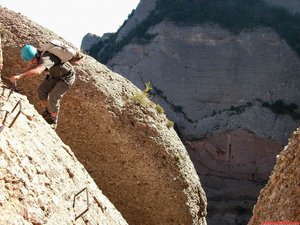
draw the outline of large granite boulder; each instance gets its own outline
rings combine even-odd
[[[171,123],[157,106],[143,95],[139,89],[126,79],[110,70],[93,59],[87,56],[76,68],[77,78],[74,87],[63,97],[57,132],[63,141],[70,146],[79,160],[85,167],[103,192],[122,214],[129,224],[144,225],[159,224],[164,225],[187,224],[200,225],[205,224],[206,206],[206,198],[197,174],[184,146],[174,130],[170,125]],[[24,65],[20,58],[19,53],[21,46],[27,42],[39,46],[48,39],[57,36],[21,15],[0,7],[0,21],[3,25],[6,33],[3,43],[3,54],[5,65],[3,72],[3,77],[20,72]],[[40,81],[39,77],[18,82],[18,90],[27,96],[32,104],[40,111],[35,89]]]

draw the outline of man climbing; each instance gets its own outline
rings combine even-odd
[[[75,72],[71,63],[67,61],[62,63],[59,57],[47,51],[42,52],[37,50],[34,46],[30,45],[25,45],[21,50],[21,55],[24,61],[28,63],[27,70],[19,74],[11,76],[10,81],[14,83],[22,78],[26,78],[38,76],[45,74],[46,76],[45,78],[39,86],[37,90],[38,96],[42,106],[44,109],[42,115],[45,119],[51,126],[54,129],[56,129],[58,117],[60,106],[60,100],[73,84],[75,80]]]

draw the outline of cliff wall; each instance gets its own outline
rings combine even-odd
[[[163,22],[148,30],[148,34],[156,36],[147,43],[141,43],[134,41],[127,45],[109,61],[108,66],[137,85],[140,89],[144,89],[144,83],[150,82],[153,88],[153,100],[163,106],[168,116],[176,123],[176,127],[190,154],[210,201],[208,215],[209,223],[235,224],[243,224],[250,218],[252,206],[255,202],[260,190],[264,185],[275,163],[275,157],[283,146],[287,143],[288,138],[299,125],[299,80],[300,62],[299,57],[279,35],[270,28],[263,27],[250,30],[244,30],[238,34],[233,34],[217,25],[208,24],[199,26],[178,26],[170,22]],[[251,189],[239,188],[251,185]],[[220,204],[220,199],[225,199],[224,204]],[[241,186],[236,185],[238,180]],[[219,187],[218,183],[224,184]]]
[[[287,1],[283,0],[263,0],[269,4],[276,6],[282,6],[289,10],[290,12],[295,13],[300,13],[300,4],[298,0],[291,0]]]
[[[300,219],[300,186],[299,182],[300,178],[300,169],[299,165],[300,161],[300,129],[298,128],[293,134],[284,150],[277,156],[276,164],[268,182],[268,183],[261,192],[253,211],[253,215],[248,225],[258,225],[264,222],[271,221],[275,222],[280,221],[288,223],[289,222],[299,223]]]

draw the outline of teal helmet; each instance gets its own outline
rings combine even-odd
[[[34,58],[35,57],[37,53],[37,49],[31,45],[25,45],[21,50],[21,55],[24,61],[27,62]]]

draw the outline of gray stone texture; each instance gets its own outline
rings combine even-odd
[[[148,17],[150,13],[154,10],[156,3],[159,0],[140,0],[140,2],[137,7],[135,11],[133,16],[127,21],[125,26],[119,31],[117,38],[117,42],[121,40],[128,35],[129,32]]]
[[[282,6],[289,10],[292,13],[300,13],[300,4],[299,0],[263,0],[267,3],[271,5],[278,6]]]
[[[243,31],[238,35],[234,35],[216,25],[185,27],[179,27],[171,23],[164,22],[152,28],[149,32],[157,35],[148,45],[129,44],[109,62],[109,66],[116,72],[121,74],[143,89],[143,82],[149,82],[162,92],[155,99],[165,107],[168,115],[175,121],[184,137],[191,137],[198,138],[215,131],[236,129],[240,127],[252,131],[260,137],[273,139],[284,145],[292,131],[297,127],[298,123],[289,116],[273,114],[270,109],[262,106],[263,102],[273,103],[278,100],[282,100],[287,104],[295,103],[300,106],[299,77],[300,65],[299,56],[292,50],[288,44],[269,28],[260,28],[250,31]],[[181,107],[181,112],[174,112],[174,107]],[[239,111],[233,107],[241,107],[245,109]]]
[[[97,42],[101,41],[101,37],[94,34],[89,33],[85,35],[82,40],[80,48],[82,51],[86,51],[90,49],[93,45],[99,43]]]

